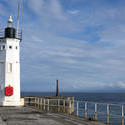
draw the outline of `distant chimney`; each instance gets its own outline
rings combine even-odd
[[[58,98],[59,94],[59,80],[56,80],[57,85],[56,86],[56,95]]]

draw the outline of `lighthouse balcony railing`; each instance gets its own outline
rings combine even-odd
[[[22,30],[18,32],[16,32],[15,37],[16,38],[22,40]],[[5,30],[4,29],[0,29],[0,38],[5,38]],[[8,35],[9,35],[9,34],[8,33]]]
[[[4,37],[4,29],[0,29],[0,38]]]

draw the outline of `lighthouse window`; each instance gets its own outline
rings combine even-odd
[[[8,63],[8,68],[7,66],[8,72],[12,72],[12,63]]]
[[[15,48],[18,49],[17,45]]]
[[[9,46],[9,49],[12,49],[12,46]]]

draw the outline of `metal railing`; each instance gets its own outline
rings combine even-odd
[[[18,32],[18,35],[16,31],[16,35],[15,33],[16,37],[16,38],[22,40],[22,30]],[[5,33],[4,35],[5,31],[4,29],[0,29],[0,38],[4,38],[4,37]]]
[[[30,97],[25,97],[25,105],[32,106],[33,106],[42,110],[49,112],[59,112],[66,113],[70,115],[73,115],[77,117],[84,118],[86,120],[97,121],[97,120],[107,124],[116,125],[124,125],[124,105],[111,104],[99,103],[92,102],[80,101],[73,100],[61,99],[50,99],[46,98]]]

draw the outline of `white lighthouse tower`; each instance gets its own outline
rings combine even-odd
[[[4,36],[0,36],[0,105],[3,106],[20,106],[21,102],[20,104],[20,44],[21,38],[19,38],[19,37],[16,30],[13,26],[13,21],[12,16],[10,16],[8,21],[8,25],[6,29],[5,27],[4,34]]]

